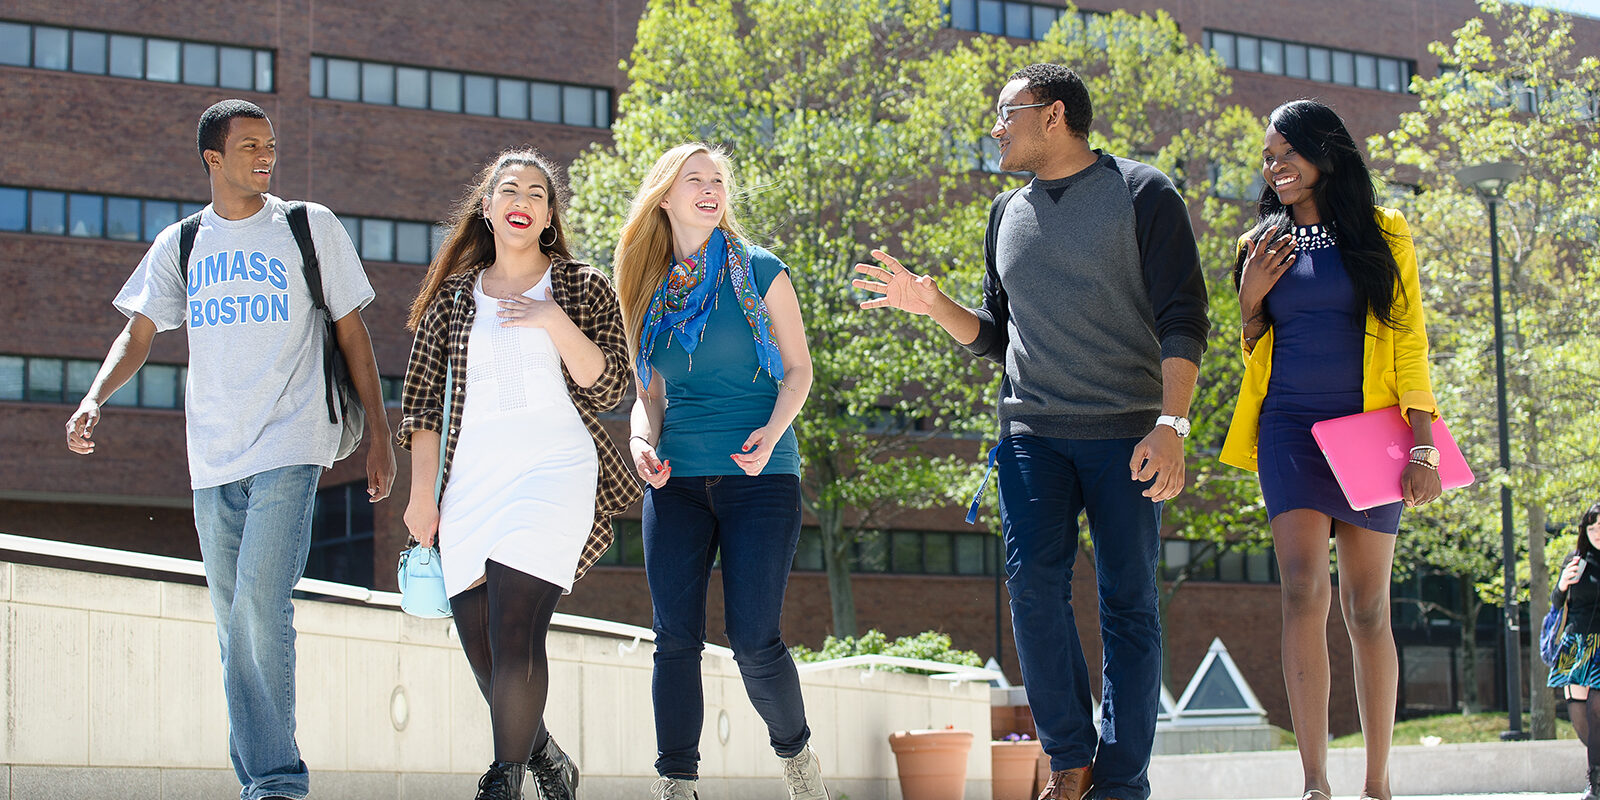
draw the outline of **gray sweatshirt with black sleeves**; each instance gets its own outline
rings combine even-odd
[[[1162,403],[1161,360],[1177,357],[1199,364],[1209,329],[1206,290],[1190,220],[1183,200],[1165,174],[1146,164],[1101,153],[1097,163],[1062,180],[1038,180],[995,198],[985,246],[986,271],[977,338],[966,347],[974,354],[1002,363],[1004,370],[998,405],[1001,437],[1023,434],[1072,439],[1106,439],[1142,436],[1152,429]]]

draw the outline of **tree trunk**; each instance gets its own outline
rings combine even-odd
[[[1549,669],[1543,662],[1539,649],[1538,632],[1548,608],[1547,592],[1550,582],[1545,556],[1545,534],[1546,512],[1541,502],[1527,502],[1530,574],[1529,620],[1533,633],[1526,666],[1530,696],[1531,737],[1537,740],[1555,739],[1556,735],[1555,701],[1553,693],[1546,685]]]
[[[1481,709],[1477,669],[1476,622],[1481,611],[1481,600],[1471,582],[1464,579],[1459,582],[1464,616],[1461,628],[1461,648],[1462,688],[1460,701],[1463,713],[1475,713]]]
[[[850,576],[852,567],[852,556],[851,539],[844,530],[842,509],[835,505],[815,509],[820,529],[825,565],[827,573],[833,625],[832,634],[837,637],[855,636],[857,632],[856,610]]]

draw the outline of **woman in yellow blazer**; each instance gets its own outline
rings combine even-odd
[[[1241,311],[1245,375],[1220,460],[1259,473],[1279,567],[1283,601],[1282,659],[1293,721],[1305,777],[1303,800],[1330,800],[1326,763],[1330,682],[1326,622],[1331,598],[1328,541],[1332,537],[1338,550],[1340,602],[1355,657],[1358,703],[1368,759],[1362,797],[1389,800],[1388,759],[1396,704],[1398,668],[1388,602],[1392,561],[1401,508],[1429,502],[1441,493],[1430,426],[1436,410],[1428,378],[1427,345],[1415,252],[1407,226],[1399,212],[1377,206],[1369,171],[1340,117],[1325,105],[1303,99],[1275,109],[1265,133],[1258,224],[1242,238],[1235,273]],[[1362,512],[1351,509],[1309,431],[1316,421],[1397,405],[1412,427],[1415,446],[1402,478],[1403,501]]]

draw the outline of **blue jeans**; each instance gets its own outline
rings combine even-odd
[[[310,543],[311,520],[316,487],[324,468],[316,465],[297,465],[270,470],[227,484],[194,491],[195,520],[216,621],[230,725],[230,756],[245,800],[271,796],[306,798],[310,777],[295,742],[295,637],[291,591],[304,571]]]
[[[1006,570],[1018,656],[1031,709],[1053,771],[1093,765],[1093,797],[1145,800],[1150,794],[1147,772],[1159,704],[1161,648],[1156,577],[1161,506],[1141,494],[1152,482],[1134,482],[1128,464],[1139,439],[1072,440],[1022,435],[1003,439],[997,457],[1000,512],[1007,552]],[[1103,649],[1102,724],[1097,738],[1093,724],[1090,680],[1071,605],[1073,568],[1078,550],[1078,516],[1086,509],[1093,542]]]
[[[705,640],[706,596],[712,565],[720,551],[726,632],[751,702],[768,727],[771,747],[781,756],[792,756],[803,750],[810,737],[796,667],[781,636],[780,616],[801,526],[799,477],[785,474],[754,476],[741,475],[670,478],[664,487],[646,489],[642,520],[646,570],[653,606],[653,627],[656,638],[652,691],[658,747],[657,773],[672,778],[697,778],[704,713],[700,663]]]

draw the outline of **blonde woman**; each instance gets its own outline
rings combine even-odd
[[[641,490],[596,417],[619,403],[631,377],[616,296],[602,273],[571,258],[561,220],[563,189],[551,164],[533,151],[507,151],[479,174],[475,187],[457,204],[449,237],[430,266],[407,324],[417,332],[404,386],[400,443],[413,451],[412,492],[404,518],[413,537],[426,545],[439,540],[447,590],[463,648],[492,714],[494,761],[480,781],[477,800],[522,800],[525,777],[542,800],[572,800],[578,783],[578,769],[550,736],[543,723],[549,676],[544,642],[556,603],[611,544],[610,518],[637,499]],[[447,430],[442,497],[435,502],[441,437]],[[445,416],[447,374],[453,386]]]
[[[770,252],[750,242],[734,219],[732,166],[725,154],[701,144],[684,144],[663,154],[639,188],[616,250],[615,269],[627,340],[639,380],[629,445],[636,470],[648,482],[642,515],[646,570],[652,598],[656,651],[652,686],[658,749],[653,800],[690,800],[695,794],[703,716],[700,658],[705,639],[705,602],[711,567],[720,554],[727,634],[751,701],[767,725],[772,749],[783,759],[790,798],[827,798],[817,760],[811,749],[798,676],[779,629],[782,604],[801,525],[798,446],[791,425],[807,397],[813,374],[798,301],[785,265]]]

